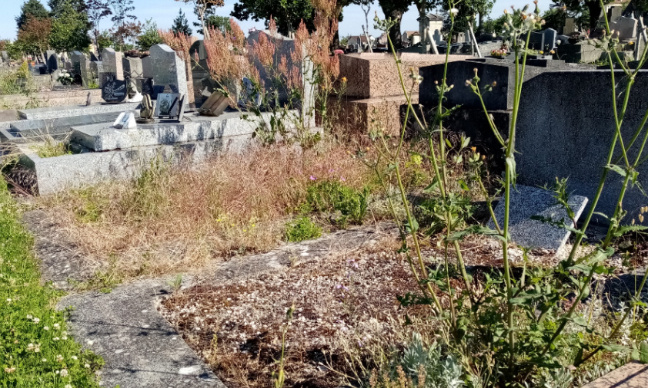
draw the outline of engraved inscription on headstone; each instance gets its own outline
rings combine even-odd
[[[121,80],[117,80],[113,78],[108,77],[103,84],[102,89],[102,99],[109,103],[118,103],[122,102],[126,99],[127,95],[127,86],[125,81]]]

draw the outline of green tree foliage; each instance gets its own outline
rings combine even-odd
[[[506,15],[502,14],[499,18],[493,19],[488,18],[483,24],[482,32],[486,33],[495,33],[500,35],[504,29],[504,25],[507,19]]]
[[[88,35],[90,25],[86,11],[79,11],[82,1],[76,0],[51,0],[50,7],[54,3],[53,13],[55,16],[52,26],[52,31],[50,37],[50,46],[58,51],[87,50],[91,42]]]
[[[234,6],[231,16],[241,20],[247,20],[251,19],[255,21],[269,20],[272,15],[276,23],[278,31],[284,35],[288,35],[291,31],[296,31],[302,19],[310,31],[313,27],[314,9],[311,0],[289,0],[278,2],[271,0],[239,0]]]
[[[144,25],[142,34],[138,37],[137,44],[138,49],[142,51],[149,51],[150,47],[154,45],[164,43],[158,32],[158,25],[151,19],[147,19]]]
[[[563,6],[570,12],[580,19],[583,28],[587,28],[594,30],[597,26],[599,18],[602,12],[602,8],[599,0],[554,0],[555,6]],[[614,0],[602,0],[606,4],[611,2]]]
[[[192,30],[189,26],[188,20],[182,9],[179,9],[179,14],[174,20],[172,28],[173,33],[177,35],[181,33],[188,36],[192,36]]]
[[[62,13],[66,11],[67,7],[70,6],[78,13],[83,13],[87,15],[88,8],[85,0],[48,0],[48,6],[50,7],[52,16],[57,17]]]
[[[113,35],[108,31],[101,31],[97,36],[97,40],[96,44],[99,52],[101,53],[105,48],[116,48],[117,44],[115,43]]]
[[[16,21],[18,30],[20,30],[24,25],[29,17],[40,19],[49,17],[49,13],[43,5],[39,0],[28,0],[22,5],[20,15],[15,19]]]
[[[113,14],[109,4],[109,0],[87,0],[87,4],[88,10],[87,10],[89,22],[90,22],[92,26],[92,33],[94,40],[95,45],[99,48],[99,42],[98,42],[100,33],[99,28],[99,24],[101,20]]]
[[[230,18],[225,16],[215,15],[210,15],[206,17],[205,22],[208,28],[214,28],[219,30],[222,32],[231,31]],[[202,24],[194,22],[194,26],[200,27]],[[198,33],[203,34],[202,27],[197,30]]]
[[[194,3],[194,12],[198,18],[200,22],[200,30],[203,35],[207,38],[209,38],[209,33],[207,29],[206,18],[211,14],[213,14],[215,8],[220,7],[224,5],[224,0],[175,0],[185,3]]]

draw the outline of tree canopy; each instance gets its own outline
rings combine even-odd
[[[50,38],[50,46],[58,51],[86,50],[91,43],[88,34],[90,27],[87,12],[78,10],[86,8],[82,0],[50,0],[50,6],[54,3],[53,13],[55,17],[52,24],[52,32]]]
[[[41,19],[49,17],[49,13],[47,10],[39,0],[27,0],[22,6],[20,15],[14,20],[16,20],[18,31],[22,28],[29,18]]]
[[[192,29],[190,28],[188,20],[182,9],[179,9],[179,15],[175,18],[171,29],[172,29],[173,33],[177,35],[181,33],[188,36],[192,35]]]

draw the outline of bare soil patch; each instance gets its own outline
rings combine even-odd
[[[395,250],[393,235],[374,248],[365,247],[345,252],[337,252],[321,259],[300,263],[282,272],[268,273],[223,284],[203,283],[176,293],[161,304],[162,312],[200,356],[212,366],[222,380],[231,387],[266,387],[272,385],[272,373],[276,371],[281,347],[281,328],[287,323],[286,312],[294,304],[295,311],[288,330],[286,346],[287,387],[337,387],[345,384],[380,357],[381,352],[390,352],[404,345],[411,330],[422,329],[422,321],[403,330],[405,314],[416,315],[416,310],[423,307],[402,308],[396,297],[419,289],[410,274],[408,264]]]

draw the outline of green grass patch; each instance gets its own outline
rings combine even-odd
[[[313,184],[308,187],[306,202],[306,209],[301,210],[312,211],[322,213],[334,213],[331,219],[338,227],[345,228],[350,224],[354,224],[358,225],[362,224],[367,212],[370,190],[366,187],[361,190],[356,190],[337,181],[329,180],[324,180]]]
[[[59,388],[72,387],[99,387],[94,373],[102,366],[103,362],[99,357],[87,351],[82,350],[80,344],[76,343],[67,331],[64,311],[57,311],[54,306],[61,294],[50,286],[41,284],[38,264],[32,252],[33,240],[31,236],[18,221],[19,215],[16,206],[7,189],[6,182],[0,178],[0,317],[0,387],[55,387]]]

